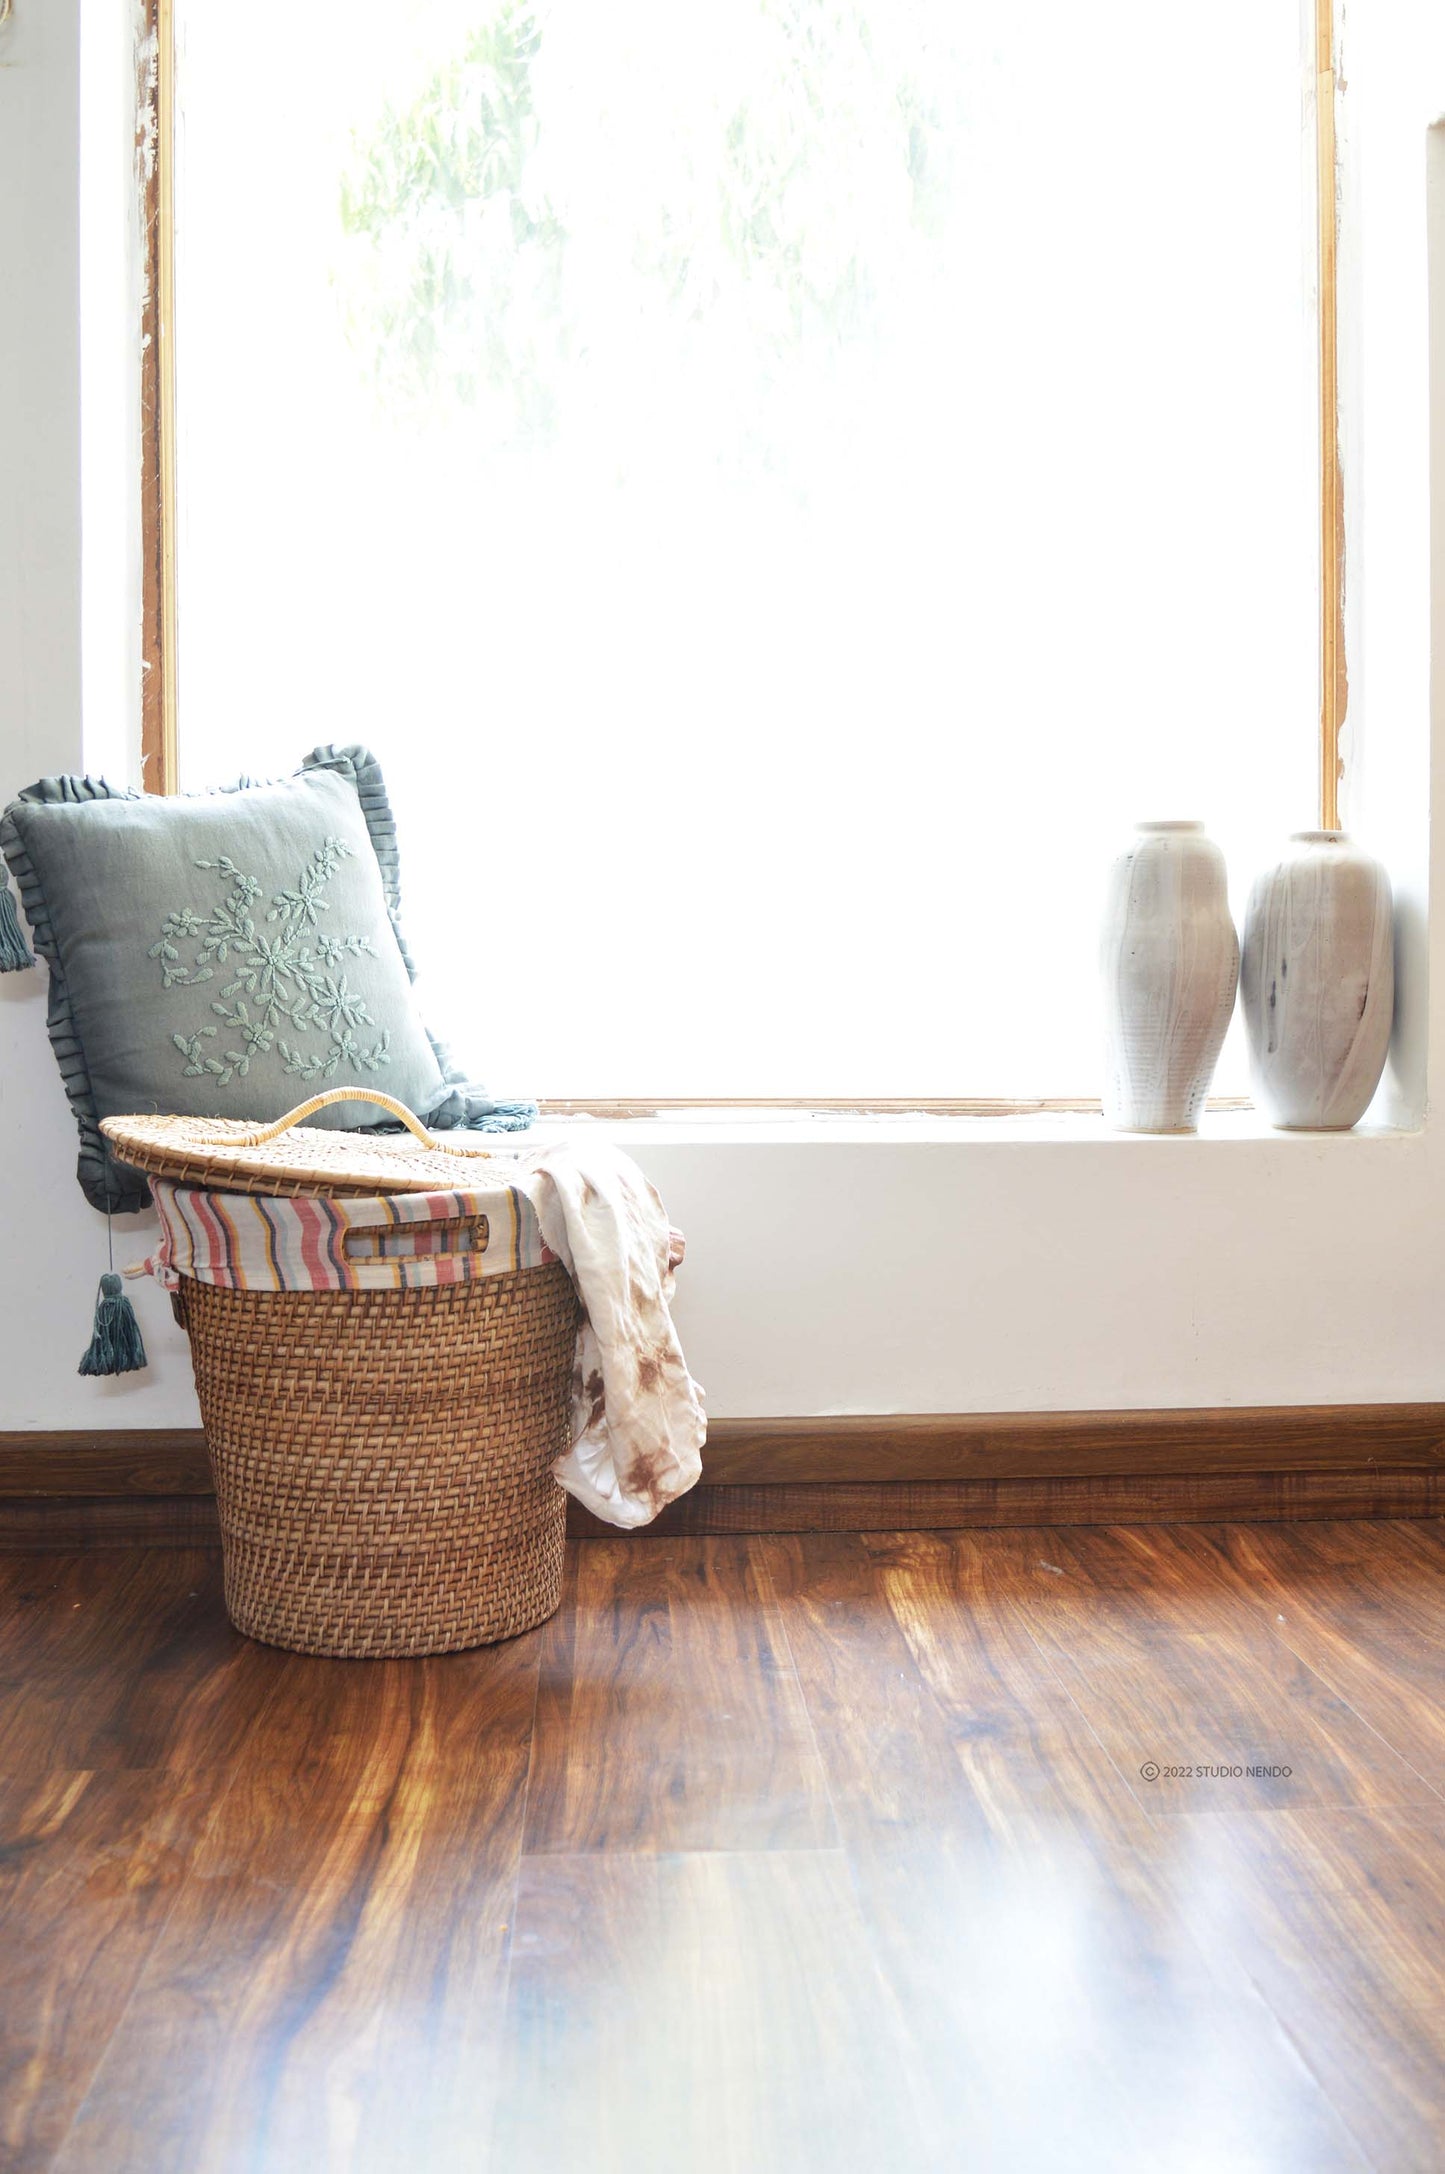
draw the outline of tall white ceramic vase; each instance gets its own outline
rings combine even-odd
[[[1225,862],[1199,822],[1140,823],[1133,846],[1116,861],[1109,878],[1102,946],[1106,1056],[1104,1114],[1114,1129],[1152,1133],[1185,1133],[1195,1131],[1232,1013],[1238,976],[1239,946],[1228,908]]]
[[[1303,831],[1294,835],[1283,859],[1255,882],[1246,913],[1241,987],[1256,1101],[1274,1125],[1288,1129],[1346,1131],[1361,1118],[1374,1095],[1388,1052],[1394,1005],[1393,903],[1385,870],[1338,831]]]

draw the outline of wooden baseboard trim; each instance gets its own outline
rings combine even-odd
[[[1080,1478],[1091,1476],[1359,1470],[1382,1466],[1445,1470],[1445,1404],[1375,1404],[1371,1405],[824,1417],[715,1420],[710,1428],[704,1473],[709,1486]]]
[[[710,1488],[1104,1477],[1420,1469],[1445,1472],[1445,1403],[1367,1405],[713,1420],[705,1453],[705,1484]],[[200,1429],[0,1432],[0,1497],[209,1494],[212,1485],[204,1438]]]
[[[97,1498],[69,1495],[0,1498],[0,1555],[85,1552],[96,1549],[158,1547],[216,1547],[221,1539],[215,1495],[138,1494]]]
[[[83,1497],[211,1496],[213,1485],[204,1433],[198,1429],[105,1430],[46,1432],[0,1432],[0,1499]]]
[[[787,1484],[757,1487],[701,1485],[640,1531],[622,1534],[571,1502],[567,1507],[571,1536],[633,1541],[676,1536],[1162,1523],[1273,1522],[1426,1518],[1445,1514],[1445,1477],[1411,1468],[1376,1471],[1022,1480]],[[127,1497],[0,1497],[0,1554],[57,1553],[112,1548],[217,1546],[220,1536],[214,1496],[139,1494]]]
[[[1368,1472],[1307,1472],[903,1482],[796,1484],[750,1487],[699,1486],[634,1537],[642,1538],[689,1534],[894,1530],[1155,1523],[1282,1522],[1315,1520],[1420,1518],[1445,1514],[1445,1477],[1413,1468],[1381,1469]],[[579,1537],[619,1536],[575,1503],[569,1506],[569,1531]]]
[[[702,1485],[646,1530],[654,1534],[926,1528],[930,1526],[1428,1516],[1445,1513],[1445,1404],[728,1420],[712,1423]],[[218,1534],[204,1435],[196,1429],[0,1433],[0,1549],[210,1544]],[[612,1532],[573,1505],[572,1531]]]

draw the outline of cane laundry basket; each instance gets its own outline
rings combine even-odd
[[[353,1090],[316,1098],[265,1130],[189,1119],[109,1119],[105,1127],[119,1154],[153,1176],[164,1229],[185,1227],[193,1242],[170,1253],[178,1313],[187,1330],[219,1504],[227,1611],[240,1631],[298,1652],[359,1657],[435,1653],[487,1643],[532,1628],[554,1612],[560,1599],[566,1499],[550,1468],[568,1450],[577,1304],[567,1271],[550,1257],[517,1267],[515,1189],[471,1182],[490,1151],[439,1147],[409,1113],[386,1097]],[[324,1273],[395,1282],[395,1287],[247,1288],[205,1279],[217,1260],[244,1265],[247,1218],[254,1219],[274,1260],[282,1201],[316,1201],[317,1257]],[[379,1101],[422,1143],[290,1128],[328,1100]],[[513,1220],[512,1250],[493,1260],[488,1201],[501,1201]],[[217,1246],[199,1256],[193,1234],[215,1222]],[[406,1283],[408,1274],[455,1279]]]

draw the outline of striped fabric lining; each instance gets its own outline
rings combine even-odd
[[[407,1193],[351,1199],[269,1198],[188,1188],[160,1179],[150,1181],[162,1232],[159,1246],[144,1267],[171,1289],[184,1277],[226,1288],[262,1290],[397,1289],[455,1283],[548,1263],[555,1258],[542,1239],[535,1211],[525,1193],[511,1185],[448,1193]]]

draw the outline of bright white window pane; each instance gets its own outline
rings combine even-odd
[[[1282,834],[1314,819],[1315,482],[1300,13],[1295,0],[1219,0],[1207,25],[1185,0],[707,0],[539,0],[534,9],[479,0],[293,0],[280,41],[240,39],[232,10],[180,0],[179,334],[183,767],[188,784],[287,768],[317,739],[365,739],[382,757],[401,820],[408,921],[434,1006],[494,1087],[562,1096],[1062,1096],[1098,1091],[1096,927],[1103,866],[1137,817],[1202,816],[1225,847],[1239,892]]]

